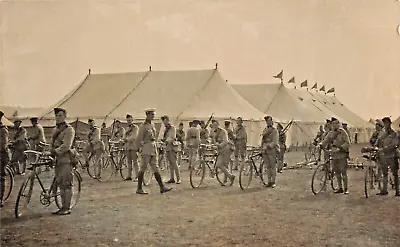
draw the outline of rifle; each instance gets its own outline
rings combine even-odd
[[[205,128],[207,128],[211,121],[213,117],[214,113],[213,112],[207,121],[205,125]]]
[[[292,119],[285,127],[282,131],[283,134],[287,134],[286,133],[293,123],[294,119]]]

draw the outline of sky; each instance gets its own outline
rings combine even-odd
[[[0,91],[0,104],[46,107],[56,102],[83,80],[90,68],[93,73],[109,73],[147,70],[150,64],[154,70],[176,70],[213,69],[216,62],[222,75],[232,84],[278,83],[272,76],[283,70],[285,83],[294,75],[298,84],[307,79],[310,87],[316,82],[327,89],[335,87],[337,97],[349,108],[364,118],[390,116],[397,118],[400,114],[400,36],[396,31],[400,23],[400,1],[392,0],[191,0],[110,0],[26,1],[10,0],[0,1]]]

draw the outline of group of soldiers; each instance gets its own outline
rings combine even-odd
[[[331,160],[330,163],[338,182],[338,189],[334,192],[348,194],[348,184],[347,169],[350,156],[349,154],[350,140],[349,133],[346,122],[340,125],[339,119],[334,118],[326,120],[325,125],[320,127],[320,129],[314,141],[314,145],[320,145],[324,151],[324,160]],[[395,196],[400,196],[398,175],[400,154],[398,149],[400,144],[400,133],[396,133],[391,127],[392,123],[390,117],[384,117],[384,118],[376,120],[376,129],[370,140],[370,144],[374,147],[378,148],[378,160],[379,170],[383,176],[383,185],[380,192],[376,195],[388,195],[388,169],[390,166],[393,173],[393,178],[395,190]]]

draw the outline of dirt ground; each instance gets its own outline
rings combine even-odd
[[[233,187],[221,187],[215,179],[207,178],[205,185],[198,189],[192,189],[189,184],[187,171],[183,171],[183,183],[179,185],[172,185],[174,191],[161,195],[155,183],[146,188],[151,194],[146,196],[134,194],[135,185],[131,182],[122,182],[119,176],[111,181],[100,183],[83,174],[83,188],[80,200],[70,216],[53,216],[54,204],[46,209],[39,204],[37,194],[34,200],[32,210],[20,219],[15,219],[13,212],[16,195],[21,183],[21,178],[17,181],[12,197],[1,211],[1,246],[75,246],[79,247],[104,246],[274,246],[319,246],[347,246],[352,247],[363,246],[400,246],[400,198],[396,198],[392,190],[388,196],[383,197],[373,196],[367,199],[364,195],[364,170],[349,170],[350,195],[336,195],[329,190],[316,196],[312,194],[310,187],[312,170],[304,168],[295,170],[287,170],[277,176],[277,188],[262,188],[257,180],[253,180],[251,188],[243,192],[239,187],[237,178]],[[304,155],[300,153],[288,154],[289,164]],[[359,156],[359,146],[352,148],[352,156]]]

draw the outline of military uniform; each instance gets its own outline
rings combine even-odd
[[[231,159],[231,151],[228,136],[228,134],[226,130],[219,127],[215,130],[214,141],[214,142],[218,147],[218,157],[216,166],[224,173],[226,178],[230,178],[231,182],[232,186],[235,176],[231,174],[227,168]]]
[[[230,125],[230,121],[226,120],[225,123],[225,130],[227,131],[228,137],[230,156],[230,160],[229,165],[230,169],[232,169],[233,163],[232,154],[233,156],[234,150],[234,146],[235,136],[233,131],[229,126]],[[228,124],[229,122],[229,125]]]
[[[24,165],[25,167],[27,158],[24,152],[24,151],[28,150],[29,146],[29,144],[27,140],[27,132],[25,128],[20,126],[17,129],[12,142],[13,143],[12,162],[14,164],[18,164],[19,163]],[[18,175],[19,173],[20,175],[19,167],[18,165],[16,167]],[[13,123],[20,122],[22,121],[17,120]]]
[[[138,135],[138,132],[139,128],[137,125],[133,124],[132,125],[128,125],[128,128],[126,132],[126,137],[125,150],[127,159],[128,171],[128,175],[127,180],[131,180],[132,178],[132,166],[134,167],[135,173],[135,178],[134,180],[136,181],[138,174],[139,170],[138,161],[138,155],[136,145],[136,139]]]
[[[276,128],[272,126],[268,127],[268,125],[263,131],[262,139],[261,144],[264,167],[268,168],[267,169],[268,182],[267,186],[270,187],[275,187],[277,168],[276,166],[277,162],[277,154],[279,151],[279,136],[278,132]]]
[[[91,127],[88,135],[88,142],[84,149],[82,153],[85,159],[86,163],[87,166],[89,162],[89,158],[90,154],[94,155],[95,160],[94,165],[94,172],[95,176],[100,177],[101,175],[101,156],[105,150],[104,144],[102,140],[101,139],[101,133],[100,129],[96,126],[92,126],[94,127]]]
[[[199,131],[200,131],[200,143],[203,144],[208,144],[210,143],[209,136],[209,130],[206,128],[201,127]],[[201,158],[204,154],[205,150],[205,148],[199,148],[199,155]]]
[[[338,185],[339,189],[334,193],[348,193],[348,177],[347,177],[348,159],[347,161],[350,144],[350,140],[346,132],[343,128],[338,128],[340,129],[330,131],[323,141],[321,145],[325,148],[329,146],[332,147],[331,155],[332,159],[331,164],[332,164],[332,168],[335,174],[338,181]],[[333,118],[332,122],[337,121],[337,120]],[[344,191],[342,190],[344,186]]]
[[[247,143],[247,132],[245,127],[241,124],[240,126],[239,124],[235,130],[234,137],[235,135],[234,142],[234,147],[235,165],[234,169],[236,170],[238,168],[239,164],[239,159],[240,157],[242,164],[245,160]]]
[[[5,188],[5,176],[6,176],[5,172],[5,168],[7,165],[9,160],[8,151],[9,133],[7,129],[7,127],[2,124],[1,119],[3,117],[4,113],[0,111],[0,187],[0,202],[1,208],[3,205],[3,199]]]
[[[109,143],[110,135],[109,131],[105,125],[103,125],[101,129],[101,138],[104,144],[105,148],[105,150],[109,150]]]
[[[181,183],[180,175],[180,171],[177,162],[177,154],[179,147],[179,143],[176,139],[176,129],[173,125],[169,124],[165,125],[165,130],[163,136],[163,141],[165,142],[166,146],[166,156],[170,165],[170,180],[166,183],[175,183],[174,174],[176,177],[176,183],[179,184]]]
[[[43,146],[40,145],[40,143],[46,143],[46,141],[43,128],[40,124],[36,123],[36,125],[32,126],[32,136],[29,137],[29,141],[30,139],[32,144],[31,147],[32,149],[37,151],[42,152],[43,150]],[[33,122],[38,120],[38,118],[31,118],[32,123]]]
[[[177,140],[180,144],[180,149],[178,153],[177,163],[179,168],[181,163],[182,157],[182,153],[184,152],[185,148],[186,134],[184,130],[182,129],[178,129],[176,133],[176,136]]]
[[[201,142],[200,137],[200,132],[198,128],[196,127],[190,127],[187,132],[186,139],[188,149],[189,157],[189,168],[193,167],[193,166],[197,159],[198,155],[198,151],[200,142]]]
[[[396,163],[397,156],[398,138],[397,134],[394,130],[390,128],[380,132],[378,139],[377,144],[380,149],[380,157],[382,169],[383,177],[383,184],[382,191],[378,195],[384,195],[388,194],[387,188],[388,186],[388,167],[391,167],[393,172],[393,176],[396,193],[397,196],[400,196],[399,189],[398,178],[398,174],[399,166],[397,161]],[[383,122],[391,120],[388,117],[381,120],[384,121]]]
[[[125,129],[121,126],[120,126],[116,128],[114,132],[112,137],[112,141],[113,141],[117,142],[122,140],[125,139],[126,133]]]
[[[136,139],[136,150],[141,150],[141,161],[140,168],[138,176],[138,185],[136,193],[139,194],[149,194],[142,189],[143,179],[144,174],[146,171],[149,164],[160,187],[160,192],[163,193],[170,191],[171,189],[164,186],[161,176],[158,169],[157,161],[157,157],[156,134],[156,130],[154,125],[150,120],[146,119],[140,126],[138,131],[138,135]],[[148,116],[156,111],[153,109],[149,109],[145,111],[147,116]]]
[[[279,142],[279,150],[277,158],[277,170],[278,172],[282,172],[283,167],[284,163],[284,155],[286,151],[286,134],[281,130],[279,130],[278,132],[279,138],[278,136]]]
[[[60,194],[62,201],[62,208],[58,211],[54,214],[70,214],[70,206],[72,195],[72,184],[73,180],[72,169],[72,155],[71,150],[74,139],[75,134],[75,130],[69,123],[64,122],[56,125],[56,129],[52,136],[51,150],[52,156],[56,157],[55,174],[57,185],[60,189],[61,193]],[[63,109],[57,108],[54,110],[56,114],[61,111],[66,111]]]

